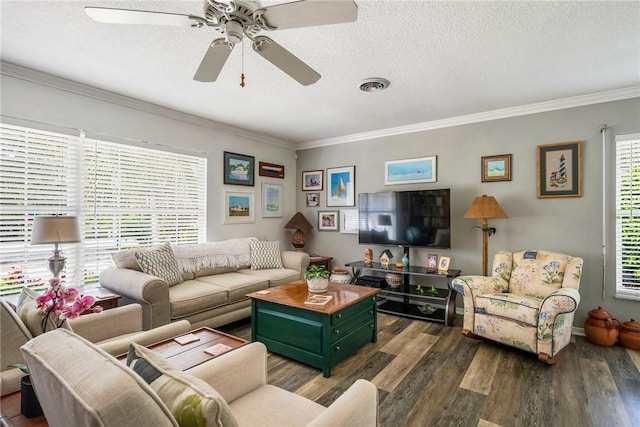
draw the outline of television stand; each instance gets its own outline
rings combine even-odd
[[[452,279],[461,275],[461,270],[450,269],[445,272],[432,271],[422,267],[410,266],[404,269],[388,268],[384,269],[380,263],[373,263],[366,266],[363,261],[359,261],[344,264],[352,268],[354,278],[353,282],[357,284],[357,280],[364,271],[380,273],[398,273],[403,275],[403,281],[399,289],[392,289],[388,287],[381,288],[381,292],[378,297],[378,312],[387,313],[406,317],[444,323],[448,326],[453,326],[455,311],[455,301],[457,293],[451,287]],[[446,287],[441,285],[446,279]]]

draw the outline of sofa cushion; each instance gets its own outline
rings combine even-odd
[[[138,271],[142,271],[142,270],[136,258],[135,253],[140,249],[130,249],[113,253],[111,256],[114,263],[118,268],[124,268]]]
[[[193,314],[209,310],[227,304],[228,297],[226,289],[207,283],[197,280],[188,280],[169,288],[170,314],[172,320],[183,318]]]
[[[251,270],[274,269],[283,268],[281,257],[281,253],[279,245],[279,241],[260,241],[256,240],[251,242]]]
[[[196,281],[200,281],[209,284],[214,285],[227,291],[227,303],[231,304],[240,301],[247,299],[246,295],[253,292],[265,289],[269,287],[269,281],[264,277],[247,275],[235,272],[197,278]]]
[[[25,287],[23,287],[17,301],[16,310],[17,314],[29,331],[33,337],[43,334],[42,323],[44,314],[38,309],[36,299],[41,295],[37,292]],[[57,328],[56,327],[52,319],[49,320],[45,330],[50,331]]]
[[[186,427],[207,426],[238,426],[229,407],[221,395],[205,382],[172,366],[166,359],[150,350],[137,344],[131,343],[127,357],[127,365],[148,383],[170,410],[180,426]]]
[[[573,257],[563,254],[544,251],[537,251],[532,250],[528,251],[513,252],[513,269],[509,283],[509,289],[511,293],[536,297],[543,298],[561,287],[564,279],[564,274],[568,260]]]
[[[475,300],[475,312],[487,314],[517,321],[528,325],[535,326],[538,324],[538,315],[542,300],[537,298],[507,293],[497,293],[493,294],[488,294],[478,295]]]
[[[135,256],[143,272],[160,278],[165,281],[167,285],[172,286],[183,282],[182,272],[179,268],[174,254],[169,243],[167,242],[158,247],[154,248],[142,249],[136,251]]]
[[[271,269],[259,270],[243,269],[238,271],[238,273],[249,275],[266,279],[269,281],[269,287],[273,287],[290,283],[294,281],[300,280],[301,276],[300,272],[296,270],[283,268],[281,269]]]

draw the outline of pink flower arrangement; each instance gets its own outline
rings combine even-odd
[[[50,288],[35,300],[38,308],[44,315],[42,323],[43,332],[47,330],[48,323],[50,320],[55,328],[61,327],[66,319],[74,319],[84,312],[88,310],[99,313],[103,310],[103,306],[94,306],[95,302],[95,298],[89,295],[85,296],[81,295],[76,288],[63,286],[58,278],[51,278],[49,281]]]

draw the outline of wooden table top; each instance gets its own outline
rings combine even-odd
[[[329,287],[327,291],[322,293],[312,293],[308,291],[306,279],[272,288],[267,289],[268,293],[255,292],[247,295],[250,298],[261,300],[328,314],[332,314],[339,311],[348,306],[375,295],[380,292],[381,289],[347,284],[341,284],[329,282]],[[327,303],[323,305],[310,305],[304,303],[310,295],[331,295],[333,298]]]

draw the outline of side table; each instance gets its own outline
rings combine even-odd
[[[330,272],[331,270],[331,263],[334,257],[316,256],[314,257],[310,257],[310,265],[313,265],[324,266],[326,270]]]
[[[117,307],[118,306],[118,302],[121,296],[113,292],[101,287],[91,287],[83,290],[85,295],[92,295],[95,299],[95,305],[103,306],[101,307],[105,310]],[[82,314],[90,313],[92,311],[89,311]]]

